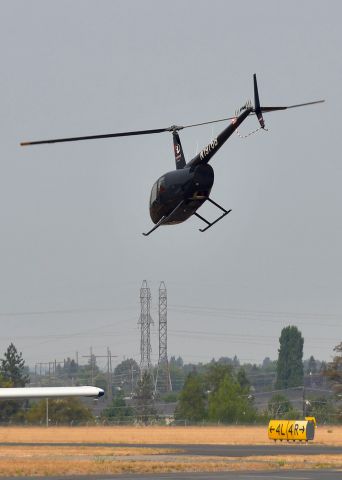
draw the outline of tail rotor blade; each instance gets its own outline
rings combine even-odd
[[[254,91],[254,110],[255,114],[257,117],[259,122],[262,129],[265,129],[265,124],[262,113],[262,108],[260,107],[260,103],[258,89],[257,83],[256,74],[253,75]]]
[[[269,112],[283,110],[294,108],[295,108],[323,103],[326,101],[324,100],[317,100],[319,101],[314,101],[305,103],[287,106],[283,106],[265,107],[261,107],[261,111],[267,113],[265,112]]]

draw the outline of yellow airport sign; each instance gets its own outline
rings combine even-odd
[[[288,420],[270,420],[268,428],[268,437],[269,439],[278,440],[287,440],[287,432]]]
[[[284,441],[282,440],[291,441],[304,441],[313,440],[315,431],[316,424],[316,420],[312,417],[308,417],[304,420],[270,420],[268,428],[268,438],[277,441],[277,440]]]

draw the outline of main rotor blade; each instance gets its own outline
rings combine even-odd
[[[229,117],[225,118],[216,120],[210,121],[194,124],[186,125],[178,128],[182,129],[187,128],[188,128],[210,124],[226,121],[235,119],[237,117]]]
[[[181,130],[187,128],[205,125],[234,119],[235,117],[226,118],[200,123],[182,126],[173,125],[173,126],[165,128],[145,130],[124,132],[107,134],[95,135],[84,136],[78,137],[71,137],[52,139],[35,141],[21,142],[20,145],[23,146],[43,144],[59,143],[64,142],[69,142],[85,140],[98,139],[118,137],[130,136],[151,134],[160,133],[168,131],[170,132],[175,131]]]
[[[264,112],[268,112],[282,110],[293,108],[317,104],[326,102],[324,101],[326,100],[317,100],[319,101],[315,101],[301,104],[292,105],[288,106],[270,107],[261,107],[261,111]]]
[[[21,142],[20,145],[23,146],[42,144],[47,144],[56,143],[77,141],[84,140],[98,139],[115,137],[119,137],[139,135],[152,134],[164,132],[171,130],[168,128],[161,128],[157,129],[134,131],[116,133],[97,135],[93,135],[77,137],[71,137],[54,139],[34,141],[25,142]]]

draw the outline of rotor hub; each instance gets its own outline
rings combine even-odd
[[[170,126],[167,130],[171,132],[176,132],[184,128],[183,126],[171,125],[173,126]]]

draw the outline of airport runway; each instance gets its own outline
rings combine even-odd
[[[335,447],[323,445],[300,443],[295,444],[291,443],[274,443],[259,445],[204,445],[154,444],[100,443],[89,442],[85,443],[15,443],[1,442],[0,445],[16,447],[31,446],[78,446],[97,447],[101,446],[112,447],[130,447],[137,448],[152,447],[160,449],[169,449],[176,450],[171,456],[228,457],[238,457],[288,455],[301,455],[312,456],[322,454],[333,454],[342,455],[342,446]],[[96,475],[40,477],[40,480],[157,480],[273,480],[342,480],[342,470],[330,469],[302,470],[286,470],[279,469],[275,471],[250,471],[206,473],[178,473],[144,474]],[[0,472],[0,480],[10,480],[10,477],[2,477]],[[16,480],[26,480],[27,477],[16,477]]]
[[[23,443],[1,442],[0,446],[11,446],[15,447],[32,446],[57,446],[104,447],[121,447],[171,449],[180,451],[172,454],[173,455],[193,456],[242,457],[252,456],[293,455],[310,455],[329,454],[342,455],[342,446],[334,446],[300,443],[274,443],[259,445],[193,445],[189,444],[185,445],[175,444],[140,444],[118,443],[93,443],[89,442],[85,443]],[[340,479],[342,480],[342,473]]]
[[[40,480],[129,480],[341,480],[342,476],[342,471],[334,470],[304,470],[295,471],[291,470],[277,471],[269,471],[265,472],[259,471],[231,472],[207,473],[182,473],[160,474],[127,474],[115,475],[67,476],[45,477],[39,477]],[[13,477],[0,477],[1,480],[13,480]],[[16,477],[16,480],[27,480],[27,477]]]

